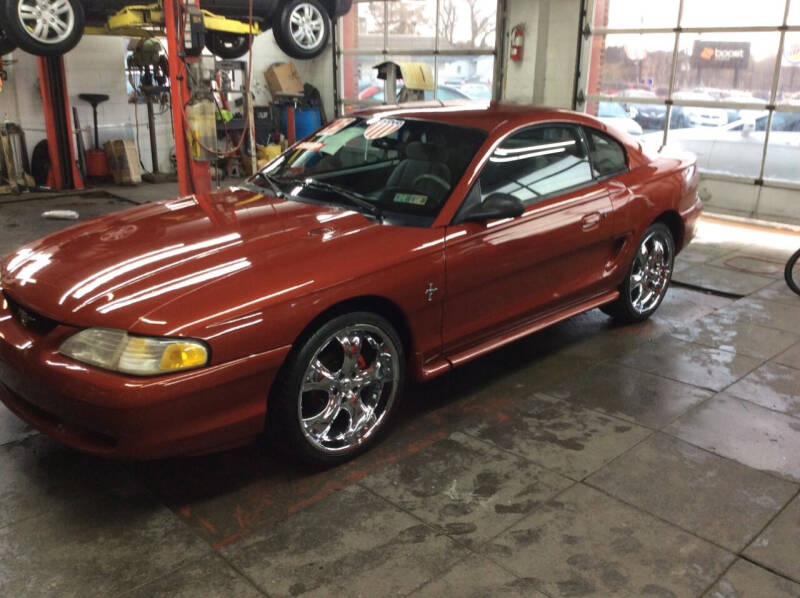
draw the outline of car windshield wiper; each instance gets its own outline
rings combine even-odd
[[[382,219],[382,211],[378,206],[370,201],[364,196],[340,186],[317,180],[309,178],[297,182],[313,188],[315,187],[321,190],[330,191],[339,195],[345,198],[353,204],[359,206],[378,219]]]
[[[268,174],[262,171],[258,171],[254,176],[254,178],[259,178],[265,181],[269,186],[274,195],[282,199],[287,199],[287,195],[278,185],[275,178]]]

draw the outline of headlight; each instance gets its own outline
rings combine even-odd
[[[77,333],[66,340],[59,348],[60,353],[78,361],[106,369],[128,374],[143,376],[151,376],[199,367],[208,363],[208,350],[205,344],[197,340],[158,338],[131,335],[122,330],[99,328],[90,328]]]

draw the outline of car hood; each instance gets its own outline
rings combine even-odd
[[[4,259],[0,273],[4,291],[23,306],[58,322],[76,326],[103,326],[153,332],[146,316],[168,304],[211,285],[224,289],[223,294],[244,296],[256,284],[286,289],[309,279],[308,268],[323,255],[340,250],[342,241],[374,234],[380,229],[405,230],[400,227],[382,226],[360,214],[343,208],[283,200],[248,189],[234,188],[213,193],[142,206],[71,227],[23,247]],[[190,305],[183,310],[192,313]]]

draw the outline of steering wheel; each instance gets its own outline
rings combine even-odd
[[[433,174],[422,174],[414,179],[411,186],[416,189],[418,188],[418,184],[423,181],[431,181],[439,185],[443,188],[444,192],[447,193],[450,191],[451,187],[450,183],[441,177],[437,175]]]

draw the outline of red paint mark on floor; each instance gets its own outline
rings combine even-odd
[[[199,497],[196,502],[187,497],[192,504],[175,508],[179,515],[203,534],[217,550],[233,544],[250,534],[253,529],[282,520],[307,508],[379,470],[421,451],[438,441],[448,437],[456,429],[460,429],[466,419],[479,421],[496,420],[501,424],[512,420],[503,409],[515,400],[505,396],[492,395],[485,397],[470,397],[420,415],[407,423],[400,422],[396,433],[370,451],[354,461],[333,469],[324,471],[303,470],[291,464],[273,463],[261,464],[255,460],[262,456],[256,451],[232,455],[230,466],[236,474],[231,477],[222,477],[223,482],[234,480],[230,488],[224,486],[208,499]]]

